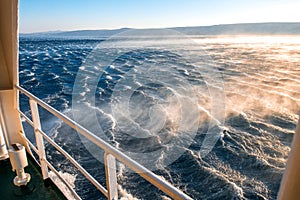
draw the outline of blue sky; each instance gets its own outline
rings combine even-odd
[[[181,26],[194,26],[237,23],[264,22],[300,22],[300,16],[299,12],[300,4],[300,0],[201,0],[20,0],[19,10],[20,14],[20,33],[65,30],[96,29],[115,29],[124,27],[137,28],[157,28]]]

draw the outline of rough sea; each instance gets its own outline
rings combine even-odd
[[[133,40],[121,37],[110,39],[86,39],[20,38],[19,69],[20,85],[50,105],[81,124],[101,138],[144,165],[195,199],[276,199],[296,126],[300,107],[300,36],[192,36],[184,39],[175,37],[159,39],[155,37],[141,37]],[[105,186],[105,172],[103,162],[103,152],[48,112],[40,108],[40,113],[43,130],[77,160],[101,183]],[[119,199],[170,199],[167,196],[118,161],[117,167]],[[106,199],[81,173],[46,141],[47,158],[73,185],[80,196],[84,199]],[[28,99],[21,94],[21,109],[30,117]],[[23,122],[27,137],[34,142],[34,135],[29,125]]]

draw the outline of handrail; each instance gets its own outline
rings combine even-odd
[[[21,137],[24,138],[34,152],[38,155],[38,153],[39,153],[37,149],[31,142],[24,134],[20,134]]]
[[[85,137],[96,145],[104,150],[106,154],[109,154],[113,156],[118,160],[123,163],[146,180],[156,187],[161,190],[166,194],[175,199],[193,199],[187,195],[177,188],[161,178],[157,175],[129,157],[100,138],[71,119],[44,102],[23,88],[16,84],[15,88],[24,94],[31,100],[35,101],[39,105],[60,119],[65,123],[75,130],[80,134]],[[34,130],[39,131],[40,130]]]
[[[75,199],[81,200],[81,199],[75,191],[70,185],[58,172],[46,159],[45,161],[47,165],[51,170],[65,185],[72,194]],[[31,142],[24,134],[20,133],[20,136],[26,140],[26,141],[34,152],[38,155],[39,153],[37,149]],[[40,166],[40,165],[37,160],[33,157],[34,161]],[[21,113],[23,112],[19,111],[21,115]],[[31,121],[30,119],[29,121]]]
[[[92,177],[77,161],[73,158],[64,150],[48,136],[41,130],[38,130],[49,143],[54,147],[63,155],[80,171],[83,175],[87,177],[90,182],[107,197],[108,195],[108,194],[107,190]]]
[[[43,160],[47,163],[46,164],[51,170],[65,185],[72,194],[73,197],[78,200],[82,200],[81,199],[75,191],[70,185],[58,172],[47,160]],[[34,145],[24,134],[20,133],[20,136],[25,139],[33,151],[38,155],[39,153],[37,149]],[[33,158],[38,165],[40,166],[40,165],[37,160],[33,157]],[[19,111],[21,112],[20,114],[23,112]],[[30,119],[29,121],[31,121]]]
[[[20,110],[18,108],[17,110],[22,117],[33,127],[34,125],[32,121]]]
[[[77,200],[81,200],[81,199],[77,193],[75,191],[70,185],[58,172],[46,159],[45,161],[47,165],[51,170],[52,171],[53,171],[56,176],[62,181],[72,194],[75,199]]]

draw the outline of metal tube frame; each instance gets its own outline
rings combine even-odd
[[[31,109],[33,122],[30,121],[28,117],[25,117],[25,114],[20,111],[19,112],[25,119],[29,124],[33,123],[36,136],[42,171],[47,169],[47,174],[44,175],[48,177],[47,161],[44,150],[43,141],[43,137],[53,146],[59,150],[64,156],[70,160],[72,164],[88,178],[109,200],[115,200],[118,198],[117,189],[116,166],[116,159],[121,162],[127,166],[132,170],[137,173],[146,180],[169,196],[175,199],[193,199],[187,195],[177,188],[171,184],[129,157],[123,153],[77,123],[41,100],[29,92],[18,85],[16,85],[15,88],[24,94],[29,98],[30,102]],[[106,174],[107,190],[101,186],[94,178],[90,179],[90,175],[81,169],[81,166],[66,152],[57,144],[52,140],[41,130],[40,121],[38,114],[37,104],[42,107],[61,120],[80,134],[85,137],[99,147],[105,151],[105,170]],[[98,187],[94,184],[96,182],[99,184]],[[94,182],[90,180],[95,180]]]
[[[43,136],[40,134],[38,130],[41,129],[41,126],[39,114],[37,102],[34,100],[30,99],[30,107],[32,115],[33,126],[35,134],[36,141],[38,152],[39,159],[41,166],[42,175],[44,180],[48,178],[49,178],[48,169],[46,162],[46,156],[44,144],[43,140]]]

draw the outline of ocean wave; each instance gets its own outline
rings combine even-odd
[[[47,40],[20,40],[20,85],[73,119],[75,113],[82,113],[77,120],[81,121],[85,127],[104,138],[111,144],[126,152],[147,152],[162,149],[161,153],[151,163],[158,168],[155,172],[196,199],[276,199],[277,194],[296,125],[300,108],[299,64],[300,58],[297,51],[300,45],[297,40],[285,38],[283,43],[277,44],[278,38],[264,36],[253,38],[249,37],[235,38],[225,37],[196,39],[198,43],[215,63],[215,71],[208,69],[204,60],[198,63],[199,67],[166,50],[141,49],[120,55],[110,65],[104,66],[98,64],[90,65],[88,58],[96,62],[98,58],[89,54],[102,41],[88,40],[51,41]],[[43,128],[57,142],[65,148],[96,176],[101,182],[105,182],[104,166],[100,162],[103,157],[103,152],[85,140],[73,130],[41,110]],[[122,199],[166,199],[167,197],[124,166],[118,165],[118,173],[119,191]],[[62,172],[78,174],[74,183],[83,198],[94,199],[105,199],[99,193],[92,192],[93,188],[80,174],[57,154],[49,150],[49,157]],[[215,110],[213,97],[223,98],[226,109],[224,124],[212,115]],[[203,156],[205,138],[210,134],[209,130],[216,132],[217,142],[209,153]],[[175,148],[182,148],[182,155],[168,166],[163,165],[168,161],[169,153]],[[89,145],[99,153],[98,161],[84,146]],[[222,73],[222,81],[212,80],[211,73]],[[76,111],[72,104],[72,99],[77,93],[79,97],[76,102],[80,104]],[[80,89],[74,87],[75,78],[80,76]],[[211,96],[219,91],[224,87],[225,96]],[[107,56],[111,56],[114,50],[106,49]],[[184,149],[181,145],[189,141],[189,146]],[[130,94],[128,98],[124,98],[123,94]],[[96,113],[93,117],[85,113]],[[25,104],[25,110],[30,110]],[[195,135],[190,135],[195,129]],[[172,139],[178,142],[171,143]]]

